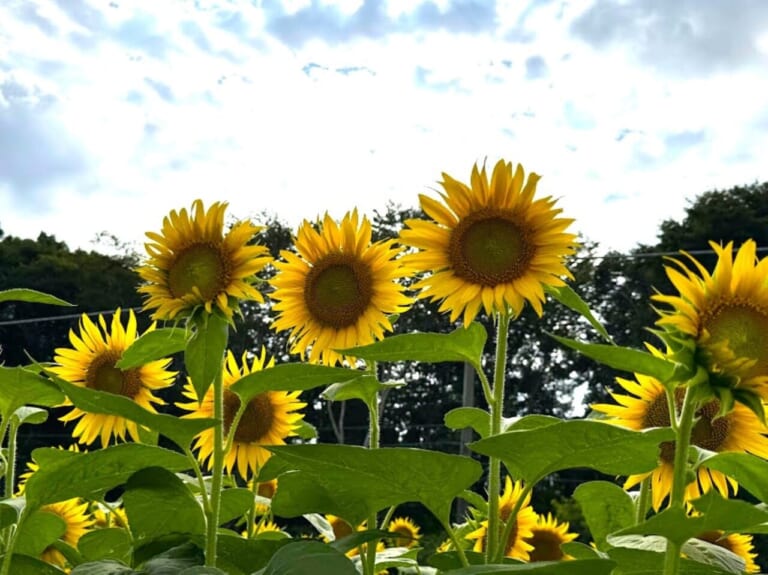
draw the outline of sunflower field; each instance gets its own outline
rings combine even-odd
[[[298,226],[292,246],[275,259],[256,239],[262,228],[246,220],[225,228],[226,201],[171,211],[147,237],[138,290],[154,323],[141,333],[133,310],[82,318],[48,364],[30,356],[27,366],[0,367],[0,475],[3,481],[0,515],[0,575],[381,575],[385,574],[722,575],[760,572],[752,536],[768,533],[768,444],[764,401],[768,400],[768,258],[758,259],[756,242],[710,244],[717,263],[711,271],[685,251],[667,261],[666,271],[675,293],[656,293],[647,304],[658,312],[645,349],[620,347],[583,300],[566,264],[579,246],[554,198],[536,196],[539,176],[502,159],[491,168],[475,164],[467,183],[443,174],[437,196],[420,195],[424,217],[408,220],[396,239],[373,240],[371,221],[353,209],[338,220],[327,214]],[[611,402],[593,404],[586,419],[561,419],[546,415],[504,413],[505,398],[517,392],[507,379],[508,337],[522,311],[529,306],[540,318],[549,299],[578,313],[601,344],[580,333],[550,336],[560,344],[618,372]],[[483,389],[484,406],[455,408],[443,415],[448,430],[472,429],[471,457],[418,448],[380,446],[381,397],[408,384],[387,378],[387,364],[457,362],[470,366]],[[359,401],[366,407],[369,425],[365,446],[321,443],[305,418],[303,393],[319,388],[326,402]],[[555,473],[579,467],[601,474],[603,479],[581,483],[574,491],[591,538],[578,541],[568,522],[531,504],[537,485]],[[293,362],[277,362],[262,346],[237,356],[228,345],[242,318],[241,303],[272,301],[271,330],[286,334]],[[25,469],[17,465],[18,428],[46,421],[49,408],[64,406],[63,420],[76,443],[68,449],[52,446],[35,449]],[[397,323],[423,297],[454,322],[453,332],[392,334]],[[20,287],[0,292],[0,301],[67,306],[58,296]],[[422,527],[404,511],[406,504],[420,504],[441,527],[438,544],[429,543]],[[482,356],[488,339],[496,346],[493,362]],[[172,371],[173,358],[183,359],[183,371]],[[173,407],[159,395],[174,391]]]

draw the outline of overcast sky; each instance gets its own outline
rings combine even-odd
[[[539,193],[559,197],[565,215],[576,218],[575,229],[606,248],[629,249],[639,242],[653,243],[661,219],[680,216],[688,201],[703,191],[768,180],[768,0],[530,0],[110,0],[1,0],[0,5],[0,226],[8,236],[36,237],[42,229],[74,247],[92,248],[90,241],[103,229],[130,243],[141,241],[144,231],[159,229],[164,214],[198,199],[230,201],[230,213],[244,218],[268,210],[292,225],[327,211],[337,218],[355,205],[370,214],[391,200],[409,208],[417,205],[419,193],[430,193],[443,170],[466,182],[473,162],[506,158],[542,175]]]

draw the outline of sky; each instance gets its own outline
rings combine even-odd
[[[95,236],[104,231],[140,248],[144,232],[159,229],[164,215],[201,197],[205,203],[228,200],[232,217],[247,218],[267,211],[292,226],[327,212],[338,219],[355,206],[369,215],[391,203],[416,208],[420,192],[433,196],[442,172],[467,182],[474,162],[509,160],[541,175],[538,194],[556,197],[565,217],[575,218],[572,228],[605,249],[626,250],[655,241],[661,220],[680,217],[691,200],[704,191],[768,180],[768,0],[163,0],[1,0],[0,5],[0,226],[7,235],[35,238],[43,230],[74,248],[92,249]]]

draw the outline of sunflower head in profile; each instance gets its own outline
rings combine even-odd
[[[710,531],[698,535],[696,538],[722,547],[732,552],[744,560],[745,564],[744,573],[752,574],[760,572],[760,568],[755,561],[758,555],[754,551],[753,539],[751,535],[735,533],[726,534],[722,531]]]
[[[737,403],[732,411],[723,416],[719,416],[720,406],[718,400],[714,399],[701,406],[695,414],[696,419],[691,436],[691,445],[713,452],[748,452],[763,458],[768,457],[768,439],[760,419],[749,408]],[[592,404],[592,409],[608,416],[608,422],[636,430],[670,426],[670,416],[666,392],[662,384],[653,377],[636,374],[636,381],[617,378],[617,382],[627,393],[611,393],[617,404]],[[637,484],[647,477],[651,476],[652,500],[653,508],[658,511],[672,488],[675,447],[674,441],[661,443],[659,467],[648,473],[629,476],[624,487],[629,488]],[[714,486],[724,497],[728,497],[729,487],[735,492],[737,488],[737,483],[719,471],[707,468],[705,463],[698,468],[696,479],[686,486],[685,500],[692,500],[707,492]],[[677,409],[681,406],[685,389],[679,387],[675,390]]]
[[[537,515],[530,504],[530,492],[525,497],[517,514],[514,525],[504,546],[504,555],[508,557],[528,561],[533,547],[528,541],[533,535],[533,530],[537,522]],[[515,506],[523,493],[523,484],[519,481],[514,482],[507,476],[505,480],[505,488],[499,500],[499,513],[502,520],[507,523]],[[474,542],[473,551],[480,552],[485,552],[488,529],[488,520],[481,522],[480,527],[466,535],[465,538]]]
[[[114,527],[119,528],[128,529],[128,522],[126,513],[124,507],[120,506],[106,506],[97,502],[91,506],[91,514],[94,520],[94,527],[99,528],[110,528]]]
[[[562,276],[571,277],[564,260],[575,251],[575,235],[565,232],[573,220],[557,217],[561,210],[555,207],[555,200],[549,197],[534,199],[539,176],[532,172],[526,180],[521,164],[513,171],[511,163],[500,160],[495,166],[489,181],[485,167],[474,165],[469,186],[443,173],[441,201],[420,195],[421,208],[431,220],[414,219],[406,221],[406,228],[399,234],[403,243],[421,250],[405,257],[406,264],[413,273],[429,272],[428,276],[415,283],[414,287],[422,290],[419,296],[441,301],[440,312],[450,311],[450,318],[453,322],[463,314],[464,325],[468,325],[476,316],[481,306],[487,314],[509,310],[517,316],[527,301],[541,316],[545,299],[544,286],[564,286]]]
[[[130,310],[126,327],[120,322],[121,309],[116,309],[109,328],[102,314],[98,316],[98,326],[84,313],[81,319],[78,334],[70,330],[69,338],[72,348],[56,348],[54,359],[58,365],[51,368],[52,372],[72,384],[100,391],[121,395],[130,399],[148,411],[155,412],[154,404],[164,404],[162,400],[153,395],[152,391],[171,386],[177,373],[166,370],[172,360],[166,359],[150,362],[140,367],[123,370],[115,367],[124,352],[137,338],[137,325],[134,313]],[[100,437],[102,447],[106,447],[112,437],[125,441],[126,433],[135,441],[140,440],[136,423],[119,416],[86,412],[74,406],[71,411],[59,419],[65,422],[79,420],[73,431],[73,436],[82,444],[90,444]],[[154,330],[154,323],[147,331]],[[67,399],[64,405],[72,405]]]
[[[744,394],[758,395],[761,401],[768,401],[768,281],[768,258],[757,259],[755,241],[747,240],[740,248],[734,260],[732,241],[724,246],[710,243],[718,258],[713,272],[709,273],[695,258],[683,252],[688,257],[689,265],[673,259],[675,266],[666,266],[667,275],[678,291],[677,295],[656,294],[653,299],[670,307],[661,311],[657,324],[668,330],[682,334],[696,342],[699,360],[710,374],[709,380],[716,395],[720,396],[726,390],[733,394],[735,400],[755,404],[745,399]]]
[[[137,271],[146,284],[138,290],[148,296],[144,306],[144,310],[154,310],[153,319],[172,319],[180,315],[187,315],[201,305],[210,313],[215,305],[226,317],[231,318],[239,300],[252,300],[263,302],[262,294],[252,285],[253,276],[272,260],[265,246],[250,243],[252,239],[262,228],[245,221],[239,222],[224,233],[224,216],[227,202],[214,202],[206,212],[201,200],[195,200],[189,213],[185,208],[177,212],[173,210],[164,218],[161,233],[150,232],[146,234],[151,241],[145,244],[148,259]]]
[[[277,489],[278,481],[277,479],[272,479],[267,481],[254,483],[254,479],[248,482],[248,487],[258,496],[267,499],[271,501],[273,499]],[[266,515],[270,510],[270,504],[258,502],[254,507],[254,511],[257,516]]]
[[[368,344],[384,337],[384,332],[393,330],[388,315],[404,312],[411,303],[399,281],[406,273],[396,258],[401,251],[391,239],[372,243],[372,225],[366,217],[360,218],[355,209],[338,223],[327,215],[316,227],[306,220],[299,228],[295,243],[296,254],[288,250],[280,252],[284,261],[275,263],[277,273],[270,283],[276,290],[269,296],[276,301],[274,308],[278,315],[272,326],[279,331],[290,330],[291,351],[304,357],[308,353],[309,362],[334,365],[345,359],[335,350]]]
[[[259,520],[254,525],[252,536],[254,538],[270,538],[275,535],[281,536],[287,536],[286,532],[281,529],[273,520]],[[242,532],[243,537],[248,537],[248,531],[246,530]]]
[[[231,449],[225,454],[224,465],[228,474],[236,467],[241,478],[248,480],[250,476],[255,476],[270,456],[270,452],[262,446],[284,445],[286,438],[295,434],[304,415],[296,412],[307,405],[297,399],[300,392],[267,391],[257,395],[250,400],[234,433]],[[241,403],[237,395],[229,389],[233,384],[249,374],[274,365],[274,358],[267,360],[266,350],[262,348],[260,355],[255,355],[250,365],[245,352],[239,365],[231,351],[227,352],[222,379],[224,390],[224,433],[228,435]],[[177,403],[178,407],[190,412],[182,418],[211,418],[214,413],[213,386],[209,387],[201,402],[190,380],[183,389],[183,395],[192,401],[185,403]],[[210,427],[197,435],[193,447],[198,450],[198,458],[205,464],[210,464],[214,446],[214,430]]]
[[[539,515],[536,525],[532,528],[533,536],[526,540],[533,548],[530,552],[530,562],[545,561],[556,561],[573,559],[572,557],[564,553],[561,548],[561,544],[570,542],[576,539],[579,535],[568,532],[569,526],[568,522],[560,523],[550,512],[546,516]]]
[[[386,530],[403,536],[391,539],[394,546],[411,548],[415,546],[421,537],[420,527],[413,522],[409,517],[398,517],[391,520]]]

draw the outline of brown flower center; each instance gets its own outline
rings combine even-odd
[[[274,406],[270,400],[269,393],[265,392],[257,395],[250,400],[246,408],[235,432],[234,440],[243,443],[262,443],[272,429],[275,417]],[[234,419],[235,415],[241,404],[239,397],[229,390],[224,390],[224,432],[228,433]]]
[[[93,359],[88,367],[85,378],[85,384],[88,388],[124,396],[133,399],[138,393],[142,386],[139,369],[121,370],[115,367],[116,362],[121,358],[121,352],[110,350],[104,352]]]
[[[692,430],[691,437],[691,444],[704,449],[717,452],[726,440],[730,429],[730,414],[716,419],[720,406],[718,400],[712,400],[701,407],[695,414],[697,420]],[[658,427],[668,427],[670,423],[669,411],[665,394],[661,393],[649,404],[642,423],[643,428]],[[661,447],[661,460],[668,463],[673,463],[675,451],[674,442],[662,442]],[[678,408],[681,406],[685,390],[679,387],[676,391],[676,403]]]
[[[541,529],[533,529],[533,536],[525,541],[532,545],[533,549],[530,553],[530,562],[543,561],[558,561],[563,559],[564,555],[560,546],[562,541],[559,535],[551,530]]]
[[[494,286],[512,281],[524,275],[529,269],[529,265],[535,253],[535,247],[531,242],[526,230],[509,211],[490,208],[484,208],[462,219],[452,232],[449,244],[449,258],[456,275],[472,283],[488,286]]]
[[[218,247],[208,243],[200,243],[191,245],[180,252],[175,258],[169,267],[168,278],[169,289],[174,298],[180,298],[193,293],[193,289],[197,288],[204,299],[209,301],[215,298],[227,285],[229,273],[227,262]]]
[[[752,360],[756,363],[747,369],[746,378],[768,373],[768,311],[745,301],[738,299],[733,301],[718,303],[709,311],[703,314],[701,327],[709,333],[710,338],[705,344],[716,362],[724,363],[733,358]]]
[[[373,294],[373,279],[369,266],[352,255],[335,253],[328,255],[315,264],[308,274],[305,282],[304,295],[305,304],[311,316],[323,326],[340,329],[354,325],[369,307]]]
[[[511,529],[507,540],[505,546],[505,556],[511,556],[514,547],[517,540],[518,528],[517,520],[515,520],[514,524]]]
[[[351,534],[354,532],[351,526],[347,522],[340,518],[336,518],[330,522],[336,541]]]

